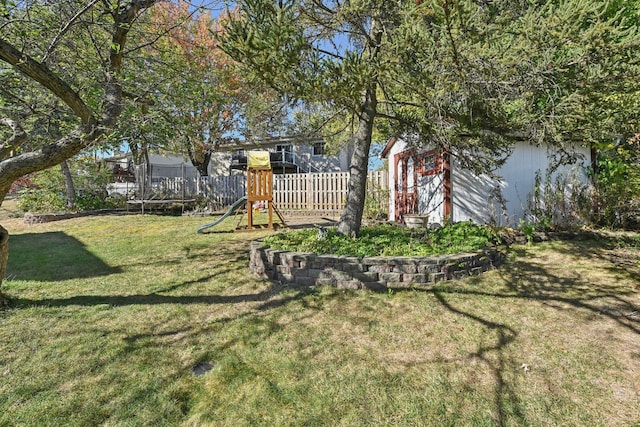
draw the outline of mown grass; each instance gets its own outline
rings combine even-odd
[[[633,425],[640,422],[640,278],[638,237],[604,236],[600,240],[557,242],[512,248],[504,268],[479,277],[439,285],[431,290],[377,293],[367,291],[345,292],[329,288],[302,289],[261,281],[248,274],[248,241],[268,232],[194,234],[204,219],[145,216],[107,216],[77,219],[30,227],[12,219],[2,222],[13,234],[6,292],[13,298],[13,306],[0,314],[0,425],[504,425]],[[203,376],[193,376],[193,367],[205,361],[214,368]]]

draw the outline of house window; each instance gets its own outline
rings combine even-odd
[[[439,154],[434,150],[430,151],[419,154],[419,162],[420,166],[419,171],[423,176],[428,175],[432,175],[440,173],[441,169],[440,158]]]
[[[317,142],[313,144],[313,151],[312,155],[315,156],[320,156],[325,154],[325,143],[323,142]]]

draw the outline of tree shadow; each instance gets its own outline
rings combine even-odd
[[[637,241],[623,241],[615,239],[568,241],[556,248],[562,256],[587,264],[591,260],[598,263],[597,268],[608,275],[610,281],[599,281],[589,274],[548,262],[538,262],[526,247],[511,248],[509,259],[496,273],[503,285],[497,289],[477,289],[473,286],[486,286],[486,279],[481,276],[469,278],[461,282],[453,282],[437,285],[430,289],[403,290],[407,292],[422,292],[432,294],[441,306],[454,315],[461,316],[497,333],[497,338],[486,344],[479,344],[475,351],[466,355],[463,359],[475,359],[481,361],[491,373],[495,381],[493,401],[496,410],[495,423],[500,426],[511,424],[514,418],[525,425],[527,420],[521,397],[510,383],[509,375],[520,368],[507,348],[518,341],[518,329],[514,326],[492,320],[492,313],[479,313],[475,310],[465,309],[455,305],[452,300],[461,298],[494,298],[505,301],[528,300],[537,301],[552,309],[561,310],[571,307],[577,311],[591,313],[594,318],[604,317],[613,321],[625,330],[640,335],[640,306],[638,302],[638,287],[634,290],[628,286],[620,286],[613,278],[621,279],[638,284],[640,280],[637,254],[633,268],[626,262],[621,262],[615,251],[625,246],[637,249]],[[440,358],[426,363],[443,362]]]
[[[83,243],[63,232],[58,231],[54,232],[19,234],[10,236],[10,251],[6,277],[14,280],[49,281],[60,281],[72,279],[97,277],[120,273],[120,269],[109,265],[88,250]]]
[[[505,377],[508,372],[512,371],[517,362],[507,355],[505,349],[517,340],[518,334],[515,329],[505,324],[493,321],[489,319],[453,306],[451,302],[447,300],[445,292],[433,291],[435,297],[442,306],[452,313],[474,321],[493,331],[497,332],[499,339],[492,345],[480,345],[476,351],[467,355],[466,359],[475,359],[481,361],[490,371],[495,381],[494,398],[494,405],[496,409],[496,424],[502,426],[506,424],[508,412],[504,402],[509,402],[514,416],[524,423],[526,419],[524,412],[520,405],[520,400],[515,391],[509,384]]]
[[[250,302],[264,302],[259,306],[258,311],[269,309],[283,304],[286,300],[277,300],[277,302],[270,302],[274,295],[272,289],[262,292],[253,294],[231,295],[166,295],[156,292],[145,294],[121,295],[79,295],[66,298],[56,298],[32,299],[16,298],[12,299],[13,308],[19,308],[31,306],[61,307],[68,306],[87,306],[108,305],[114,307],[121,307],[135,305],[152,305],[175,304],[183,305],[198,304],[234,304]],[[177,285],[172,285],[168,290],[172,290],[192,283],[205,282],[212,277],[205,277],[194,281],[187,282]]]
[[[640,305],[632,300],[638,296],[640,280],[640,259],[635,258],[636,266],[630,265],[620,257],[622,241],[609,239],[565,242],[557,249],[559,253],[573,261],[582,261],[585,269],[594,268],[616,281],[615,285],[605,281],[600,281],[578,268],[570,269],[560,265],[552,265],[534,262],[528,259],[527,249],[521,247],[511,250],[516,259],[512,262],[508,263],[498,272],[506,285],[506,293],[495,293],[479,291],[474,294],[502,298],[524,298],[540,301],[548,306],[560,309],[567,305],[576,309],[585,310],[595,315],[607,317],[633,333],[640,335]],[[635,283],[635,289],[623,283]],[[597,261],[597,267],[586,267],[587,264],[594,265]]]
[[[454,316],[464,318],[481,326],[492,334],[490,341],[482,340],[473,351],[459,358],[454,357],[443,362],[474,359],[480,361],[494,379],[492,401],[495,409],[494,422],[500,426],[515,423],[527,424],[526,406],[510,378],[518,364],[510,350],[519,338],[517,326],[496,320],[492,314],[462,307],[454,302],[460,298],[489,297],[502,301],[527,300],[538,301],[556,310],[569,306],[577,310],[603,315],[636,334],[640,334],[640,316],[634,317],[633,313],[640,313],[637,296],[631,289],[594,281],[590,275],[534,259],[527,247],[513,247],[509,260],[495,275],[503,284],[499,287],[478,287],[487,284],[483,276],[470,278],[465,281],[439,285],[431,289],[410,291],[432,294],[439,305]],[[53,298],[33,300],[23,299],[13,300],[16,308],[35,305],[56,307],[108,305],[118,307],[138,305],[185,304],[235,304],[252,303],[247,308],[206,322],[165,330],[159,324],[157,332],[125,333],[126,351],[135,351],[141,348],[157,345],[163,338],[170,337],[183,341],[200,334],[215,333],[221,325],[243,319],[258,324],[261,328],[249,328],[245,335],[221,342],[207,354],[220,353],[239,339],[252,340],[262,339],[285,327],[272,319],[258,315],[300,300],[305,310],[309,308],[304,298],[315,290],[302,287],[289,288],[273,282],[265,288],[256,292],[237,295],[166,295],[189,285],[206,282],[221,273],[213,272],[197,279],[184,281],[147,294],[121,295],[82,295],[65,298]],[[559,249],[563,255],[583,261],[598,260],[598,266],[606,271],[609,275],[638,283],[638,271],[616,262],[616,242],[577,241],[564,243]],[[221,255],[230,248],[220,247],[212,251],[199,250],[187,251],[187,256],[197,258]],[[238,247],[235,261],[225,260],[218,268],[239,268],[238,260],[246,260],[246,250]],[[441,358],[426,363],[443,363]],[[334,294],[322,298],[331,298]]]

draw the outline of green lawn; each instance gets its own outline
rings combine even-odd
[[[329,288],[299,289],[258,280],[248,273],[248,242],[269,232],[195,234],[195,230],[209,219],[131,215],[80,218],[37,226],[25,226],[16,218],[2,221],[12,234],[9,268],[4,287],[15,303],[0,313],[0,425],[209,425],[213,426],[272,425],[488,425],[640,425],[640,239],[633,235],[617,235],[595,241],[556,242],[512,248],[504,268],[479,277],[439,285],[430,291],[346,292]],[[204,362],[214,367],[206,375],[194,376],[193,367]]]

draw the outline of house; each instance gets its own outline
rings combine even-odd
[[[335,155],[326,154],[325,142],[319,139],[302,141],[287,137],[285,138],[272,138],[259,141],[252,145],[247,144],[247,148],[236,148],[231,155],[230,170],[243,171],[247,168],[247,151],[254,149],[266,150],[270,152],[271,167],[275,174],[322,172],[341,172],[348,171],[350,159],[353,152],[352,146],[347,146]]]
[[[150,154],[148,164],[135,165],[130,153],[114,157],[106,160],[114,172],[114,181],[107,186],[108,194],[119,194],[138,199],[149,199],[153,198],[172,199],[192,198],[196,196],[204,196],[215,201],[216,206],[223,206],[233,202],[244,193],[247,163],[247,152],[253,150],[270,150],[271,166],[274,174],[297,174],[311,172],[341,172],[348,171],[352,148],[348,146],[335,155],[330,155],[325,152],[324,142],[320,140],[303,140],[291,138],[272,139],[222,146],[212,154],[207,167],[208,176],[203,177],[189,159],[183,156]]]
[[[544,177],[550,167],[553,154],[543,147],[536,147],[523,141],[517,142],[511,154],[505,162],[495,173],[498,178],[484,174],[478,175],[462,167],[454,155],[445,155],[436,150],[411,147],[400,138],[391,138],[382,151],[381,157],[388,159],[389,184],[390,188],[389,219],[401,222],[404,216],[413,214],[428,215],[431,223],[443,223],[446,217],[455,222],[469,220],[479,223],[518,226],[520,219],[526,219],[530,197],[534,193],[537,173]],[[587,148],[577,148],[578,154],[583,160],[574,164],[560,166],[553,170],[553,175],[570,174],[583,183],[587,181],[585,171],[591,163],[591,151]]]
[[[212,154],[207,169],[208,175],[216,177],[240,174],[247,169],[247,152],[253,150],[269,150],[272,169],[275,174],[321,172],[344,172],[349,170],[349,164],[353,151],[351,146],[344,147],[339,153],[332,155],[326,153],[324,141],[318,139],[304,140],[298,138],[287,137],[283,138],[273,138],[231,145],[222,145]],[[200,175],[197,169],[187,157],[168,154],[150,154],[147,175],[153,179],[178,178],[194,178]],[[116,182],[134,181],[134,170],[141,174],[140,168],[144,165],[134,165],[130,154],[105,159],[114,171],[114,178]]]

